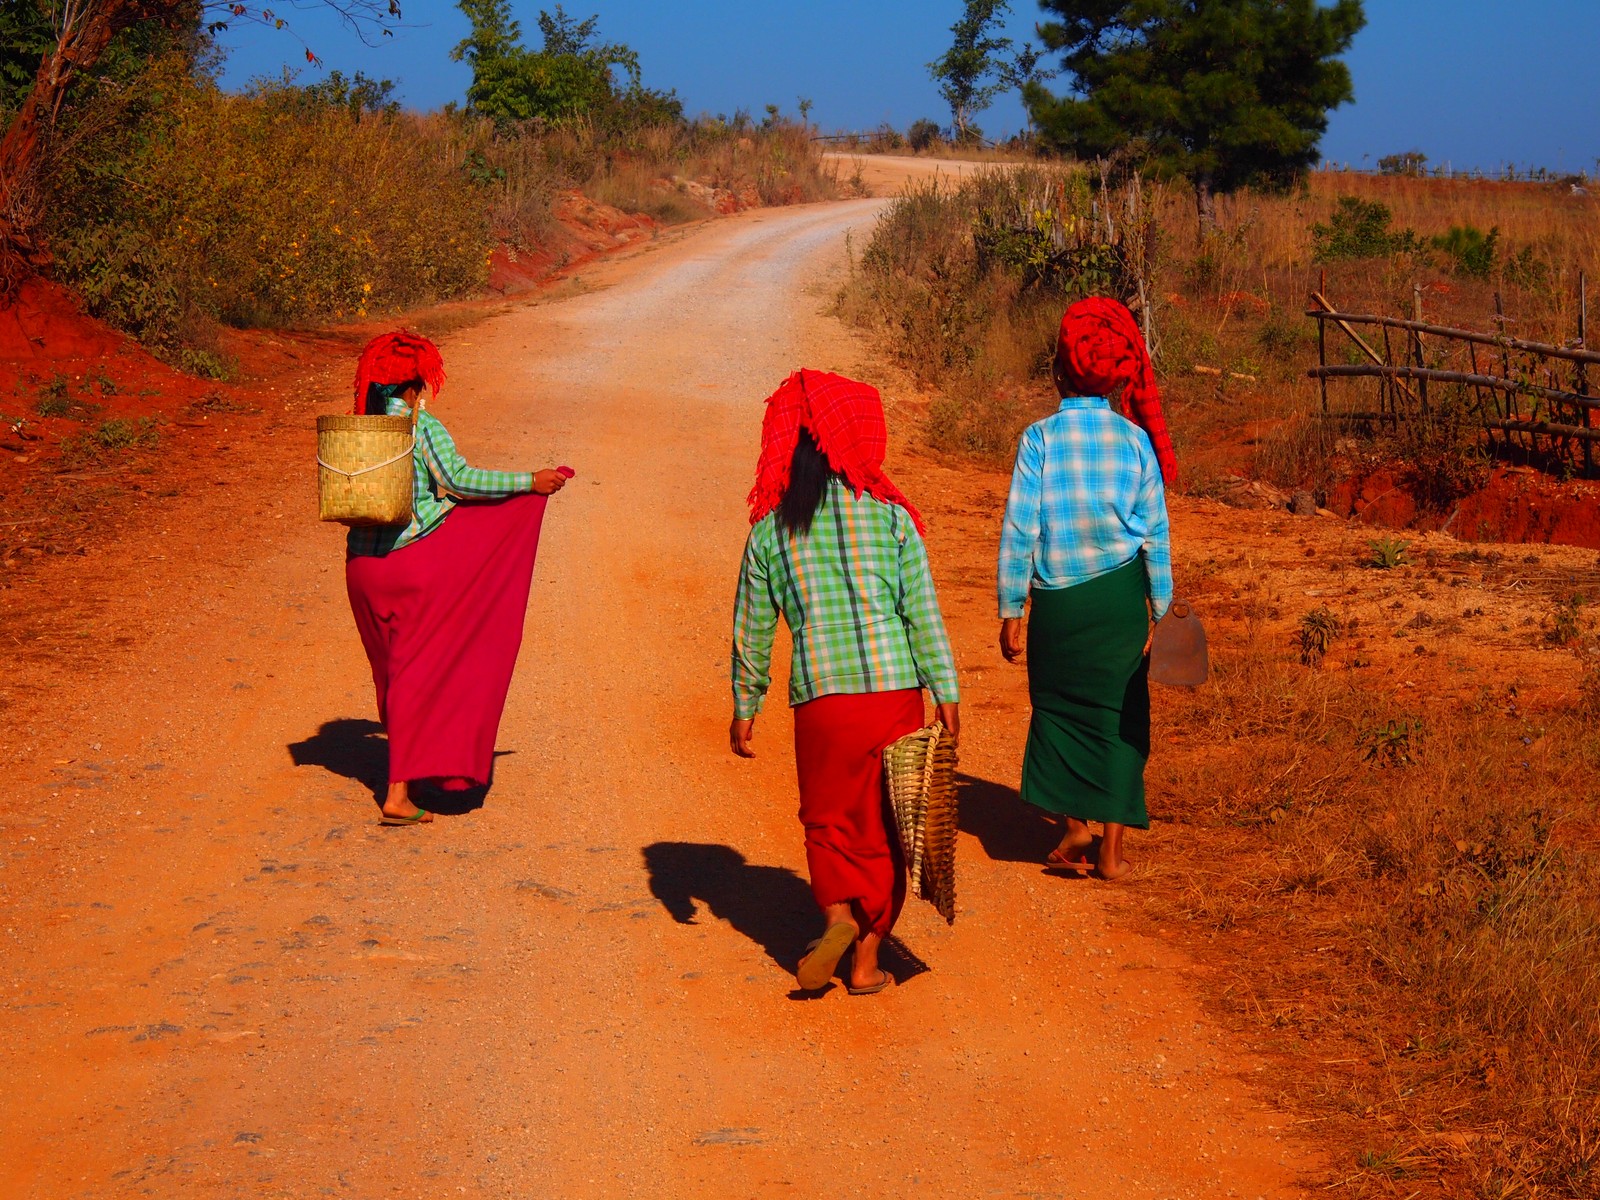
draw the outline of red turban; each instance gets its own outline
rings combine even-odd
[[[881,397],[875,388],[839,375],[803,369],[790,375],[767,401],[756,481],[748,497],[752,525],[779,506],[788,487],[792,460],[801,429],[808,430],[833,470],[843,475],[858,497],[865,492],[886,503],[897,504],[908,512],[920,533],[926,531],[922,517],[881,469],[888,442]]]
[[[445,379],[442,357],[436,345],[426,338],[402,329],[378,336],[369,342],[359,358],[354,384],[354,412],[359,415],[365,411],[368,388],[372,384],[385,385],[403,384],[420,379],[436,397]]]
[[[1102,297],[1089,297],[1072,304],[1061,319],[1056,358],[1071,385],[1084,395],[1109,396],[1120,388],[1126,414],[1148,434],[1165,483],[1176,480],[1177,466],[1145,340],[1130,311],[1120,302]]]

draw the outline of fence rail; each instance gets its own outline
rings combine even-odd
[[[1490,332],[1437,325],[1423,320],[1421,288],[1413,288],[1413,318],[1341,312],[1320,291],[1312,292],[1307,314],[1318,322],[1318,363],[1307,375],[1319,381],[1323,417],[1350,423],[1398,423],[1440,418],[1440,400],[1448,401],[1449,418],[1476,421],[1493,451],[1509,453],[1565,471],[1595,474],[1595,444],[1600,441],[1600,397],[1590,385],[1589,368],[1600,365],[1600,352],[1586,348],[1586,280],[1578,273],[1577,337],[1565,346],[1507,336],[1501,297],[1494,297],[1501,330]],[[1377,380],[1376,409],[1367,394],[1355,407],[1340,409],[1330,401],[1329,380]],[[1329,363],[1329,328],[1344,333],[1365,361]],[[1429,386],[1453,389],[1430,404]]]

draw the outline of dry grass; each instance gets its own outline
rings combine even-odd
[[[1303,1080],[1296,1099],[1307,1115],[1331,1127],[1347,1155],[1332,1182],[1345,1195],[1592,1197],[1600,1192],[1600,810],[1593,781],[1600,764],[1600,724],[1580,696],[1532,708],[1527,682],[1503,678],[1461,698],[1375,689],[1357,654],[1342,653],[1338,670],[1303,666],[1286,631],[1286,598],[1256,560],[1202,565],[1187,582],[1190,594],[1228,623],[1230,635],[1215,641],[1213,679],[1201,692],[1159,692],[1157,722],[1172,740],[1152,760],[1149,780],[1163,853],[1192,865],[1183,883],[1149,890],[1149,911],[1164,924],[1179,922],[1206,940],[1208,958],[1236,963],[1225,1000]],[[1405,624],[1424,678],[1453,674],[1449,626],[1420,620]],[[1482,558],[1458,564],[1476,586],[1497,589],[1505,564]],[[1418,564],[1383,585],[1426,593],[1439,572]],[[1553,604],[1571,580],[1546,580],[1515,611]],[[1557,623],[1516,636],[1552,642]],[[1592,653],[1587,626],[1574,653]]]

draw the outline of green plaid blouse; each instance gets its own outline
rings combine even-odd
[[[865,495],[859,498],[836,478],[831,481],[809,532],[789,538],[772,512],[753,525],[744,552],[735,603],[732,662],[735,717],[750,718],[760,710],[769,686],[772,644],[780,612],[790,628],[793,646],[790,685],[790,705],[798,705],[827,694],[854,694],[927,687],[936,703],[957,702],[960,696],[953,656],[931,576],[924,544],[906,510]]]
[[[414,516],[407,526],[351,527],[346,550],[352,556],[383,556],[420,538],[439,527],[458,499],[496,499],[533,491],[532,473],[497,471],[471,467],[460,454],[448,430],[425,409],[418,416],[413,463]],[[410,408],[400,398],[391,398],[386,406],[388,416],[410,416]]]

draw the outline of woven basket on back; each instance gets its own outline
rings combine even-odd
[[[414,417],[326,415],[317,418],[320,519],[355,526],[404,525],[413,517],[413,475]]]
[[[955,913],[955,850],[958,810],[955,780],[957,757],[955,742],[941,723],[937,721],[898,740],[885,749],[883,756],[888,793],[908,871],[908,892],[931,902],[946,921],[953,924]]]

